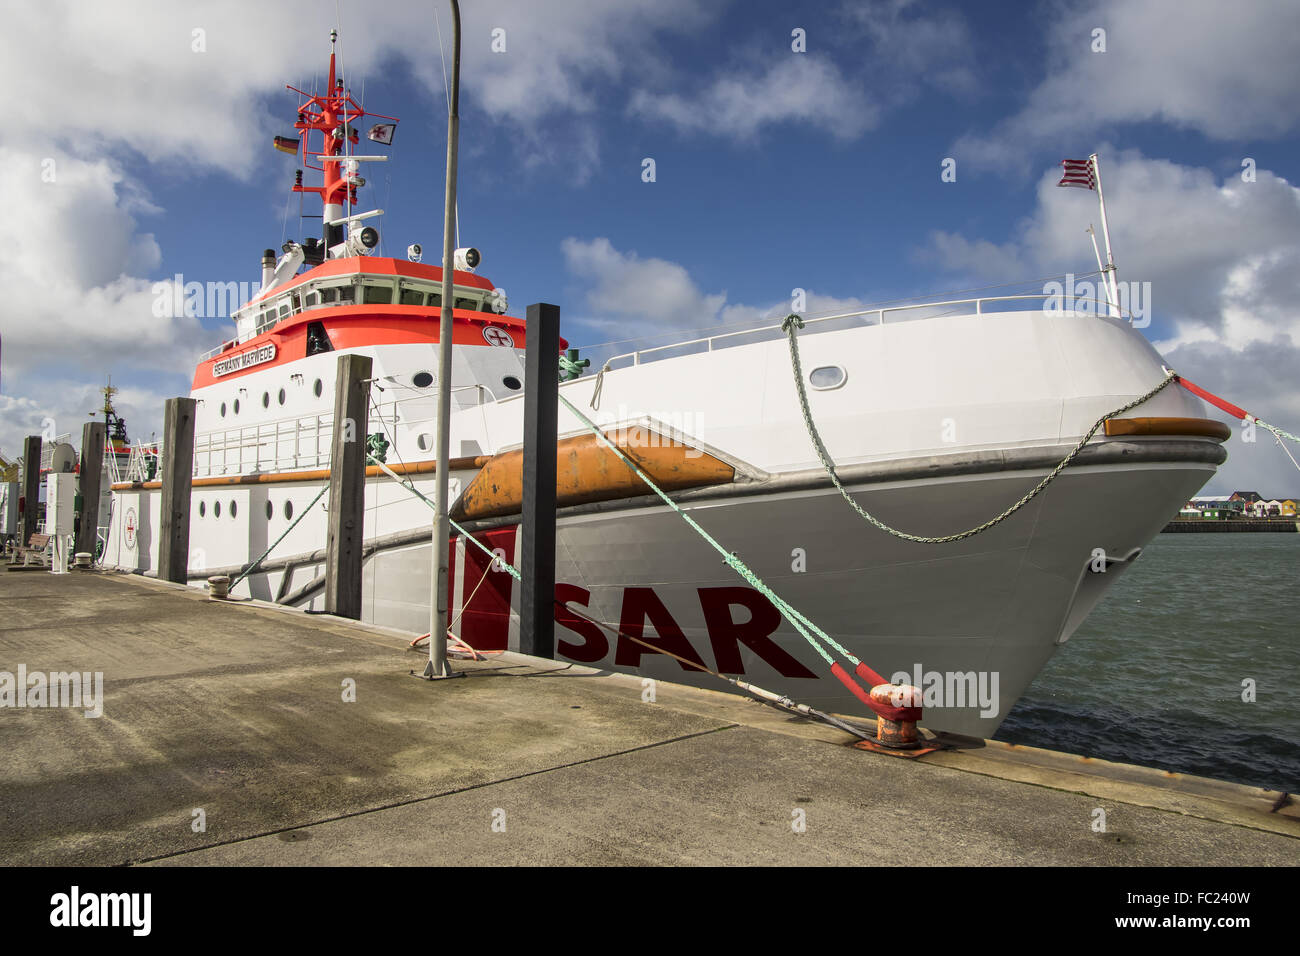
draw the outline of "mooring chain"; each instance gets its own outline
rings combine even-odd
[[[839,493],[862,518],[880,530],[901,539],[924,544],[939,544],[956,542],[976,535],[996,526],[1014,514],[1046,489],[1078,455],[1108,419],[1121,415],[1149,400],[1177,379],[1176,374],[1166,369],[1166,377],[1146,394],[1099,418],[1059,464],[1031,490],[1007,509],[980,525],[955,534],[940,536],[924,536],[907,533],[887,525],[865,510],[850,496],[838,477],[835,464],[825,446],[812,417],[804,383],[800,356],[797,340],[797,330],[804,327],[802,317],[792,313],[784,320],[782,327],[788,338],[796,386],[805,424],[820,461]]]

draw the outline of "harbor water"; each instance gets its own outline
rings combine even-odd
[[[1300,635],[1296,601],[1300,571],[1300,535],[1266,534],[1193,535],[1160,534],[1032,684],[1001,727],[997,739],[1296,793],[1300,786]],[[1254,702],[1246,702],[1250,687],[1253,681]]]

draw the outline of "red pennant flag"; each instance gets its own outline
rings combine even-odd
[[[1091,160],[1078,160],[1066,159],[1061,162],[1065,174],[1057,185],[1061,187],[1069,186],[1096,190],[1095,174]]]

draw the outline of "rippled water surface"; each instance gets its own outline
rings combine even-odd
[[[996,735],[1002,740],[1295,792],[1300,788],[1300,607],[1300,533],[1160,534],[1032,684]],[[1243,702],[1243,680],[1255,681],[1255,703]]]

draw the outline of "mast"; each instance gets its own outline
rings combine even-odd
[[[322,172],[322,186],[305,186],[302,181],[302,170],[298,170],[292,192],[315,193],[321,198],[323,227],[322,238],[325,255],[345,240],[344,209],[356,204],[358,187],[364,183],[352,167],[351,161],[326,158],[343,156],[349,144],[356,145],[360,139],[355,123],[367,115],[398,123],[397,117],[367,112],[354,100],[336,69],[337,30],[331,30],[329,60],[326,91],[321,95],[313,96],[290,85],[288,89],[308,99],[300,106],[295,127],[299,132],[299,142],[294,150],[292,139],[287,141],[295,155],[301,154],[305,168]],[[312,133],[320,133],[321,141],[319,152],[311,152]],[[369,138],[376,138],[373,129]],[[374,160],[381,157],[362,157]]]
[[[1113,258],[1105,204],[1099,169],[1098,154],[1094,153],[1090,155],[1090,160],[1100,206],[1100,216],[1105,247],[1107,263],[1103,270],[1108,290],[1108,298],[1114,310],[1116,316],[1120,316],[1119,299],[1117,284],[1117,272]]]

